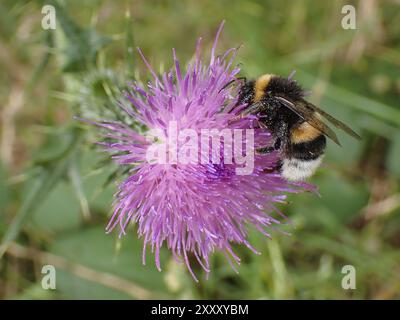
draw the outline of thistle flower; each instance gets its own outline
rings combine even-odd
[[[274,204],[285,200],[285,192],[298,192],[304,189],[303,185],[287,183],[279,174],[270,172],[279,158],[276,153],[254,156],[254,166],[251,174],[237,175],[238,161],[226,161],[226,145],[222,144],[219,163],[208,162],[194,163],[154,163],[147,161],[148,150],[158,142],[151,141],[142,133],[122,122],[102,121],[95,124],[107,130],[107,141],[100,142],[118,164],[131,167],[128,178],[119,185],[119,190],[115,197],[114,212],[106,229],[109,233],[119,225],[121,235],[125,234],[129,222],[136,223],[139,236],[144,239],[143,264],[145,260],[146,248],[149,244],[155,255],[155,265],[161,270],[159,255],[162,246],[166,245],[177,260],[185,263],[193,278],[197,281],[189,262],[189,254],[194,257],[206,272],[210,271],[209,255],[216,250],[223,251],[234,270],[234,262],[240,264],[240,258],[233,252],[232,243],[241,244],[258,253],[247,240],[248,227],[252,226],[268,237],[271,237],[267,230],[281,222],[271,216],[272,212],[279,213]],[[255,129],[254,146],[268,144],[270,137],[269,133],[257,127],[257,119],[238,117],[243,106],[236,106],[237,85],[223,87],[234,79],[240,69],[232,64],[238,49],[231,48],[219,57],[215,53],[218,39],[223,26],[222,22],[215,38],[209,63],[203,64],[200,53],[201,38],[197,44],[195,57],[183,73],[174,49],[173,54],[174,67],[159,77],[139,50],[141,56],[153,78],[144,88],[134,83],[126,96],[131,105],[120,104],[124,111],[148,130],[161,130],[164,139],[170,139],[169,122],[174,121],[179,130],[190,129],[198,133],[202,129]],[[178,145],[186,143],[181,141]]]

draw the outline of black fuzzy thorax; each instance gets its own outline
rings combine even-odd
[[[261,120],[272,132],[272,133],[281,138],[288,134],[293,127],[299,125],[303,120],[294,112],[285,106],[280,100],[275,97],[282,96],[293,102],[302,99],[304,96],[304,92],[300,85],[296,81],[278,76],[273,76],[265,89],[265,94],[261,100],[263,106],[260,111],[261,116]]]
[[[266,89],[266,93],[273,95],[282,95],[292,101],[297,101],[304,98],[304,91],[300,85],[294,80],[277,76],[273,76],[270,80]]]
[[[300,117],[295,113],[289,109],[282,105],[282,103],[277,99],[273,96],[267,95],[261,99],[262,105],[257,114],[259,121],[265,125],[270,130],[272,134],[278,137],[283,138],[287,135],[290,130],[296,125],[301,122]]]
[[[269,129],[272,134],[283,142],[288,140],[290,130],[305,121],[294,112],[285,106],[277,97],[278,96],[284,97],[292,102],[296,102],[304,97],[304,92],[301,86],[294,80],[277,76],[272,76],[265,89],[264,95],[258,103],[259,105],[257,109],[254,113],[258,117],[260,122]],[[238,99],[237,105],[247,104],[249,108],[254,104],[255,88],[256,80],[251,80],[244,83],[240,89]]]

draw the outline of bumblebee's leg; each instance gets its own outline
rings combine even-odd
[[[267,168],[262,171],[265,173],[276,173],[280,172],[283,164],[281,160],[279,160],[276,164],[276,165],[270,168]]]
[[[279,150],[281,147],[281,139],[279,138],[277,138],[274,144],[274,146],[275,150]]]
[[[279,150],[281,146],[281,139],[279,138],[278,137],[275,141],[274,145],[272,146],[265,147],[259,148],[255,151],[260,154],[265,154],[273,152]]]
[[[267,146],[269,147],[265,147],[259,148],[256,150],[258,154],[267,154],[272,152],[275,151],[275,147],[273,146]]]
[[[257,102],[248,106],[243,112],[244,115],[255,114],[258,112],[263,105],[262,102]]]

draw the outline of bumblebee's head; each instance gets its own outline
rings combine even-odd
[[[254,85],[255,81],[253,80],[249,81],[244,82],[240,89],[239,94],[238,100],[238,104],[249,104],[253,102],[254,96]]]

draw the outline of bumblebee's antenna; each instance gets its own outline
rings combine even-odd
[[[221,88],[218,93],[219,93],[223,90],[227,88],[229,86],[236,81],[244,80],[245,84],[246,82],[246,77],[240,77],[236,78],[230,81]]]
[[[291,80],[294,76],[296,74],[296,70],[292,70],[288,77],[288,80]]]

